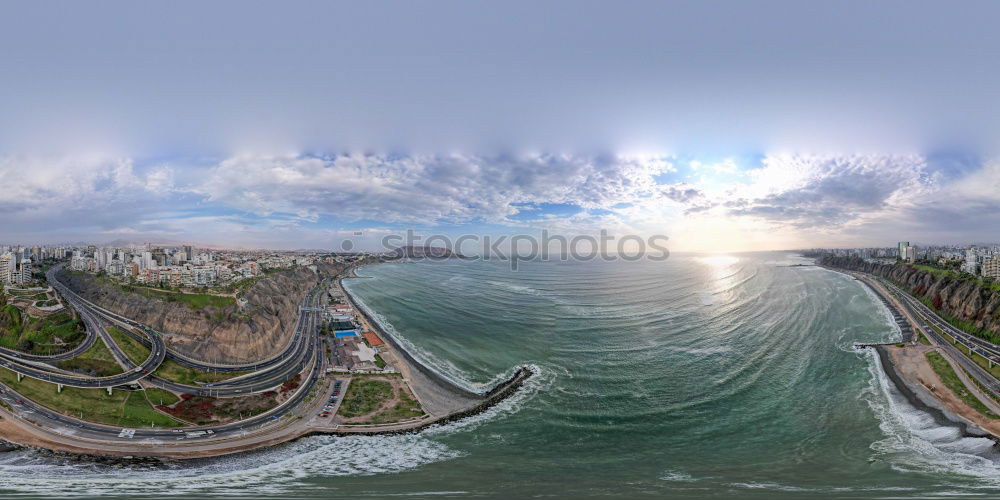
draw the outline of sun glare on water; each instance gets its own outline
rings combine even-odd
[[[697,257],[696,259],[698,262],[711,267],[724,267],[729,266],[739,261],[739,258],[731,255],[715,255],[711,256]]]

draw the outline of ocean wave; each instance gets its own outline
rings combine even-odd
[[[886,437],[871,444],[871,448],[877,457],[889,461],[893,469],[900,472],[932,474],[941,476],[960,475],[973,482],[958,485],[964,487],[1000,487],[1000,464],[992,440],[987,438],[963,437],[957,426],[942,426],[929,414],[912,406],[896,389],[885,373],[874,350],[867,349],[865,355],[871,377],[868,387],[861,394],[879,421],[879,427]]]
[[[252,491],[254,495],[282,495],[295,490],[298,494],[311,488],[307,478],[401,473],[428,464],[463,457],[465,453],[448,447],[434,439],[457,433],[471,431],[490,421],[517,413],[527,401],[553,384],[556,378],[554,372],[537,365],[528,365],[536,373],[513,395],[482,413],[450,423],[430,427],[418,433],[389,436],[313,436],[265,450],[209,459],[167,463],[161,466],[108,466],[72,459],[62,459],[30,450],[20,450],[0,455],[0,493],[33,495],[90,496],[118,495],[211,496],[243,496]]]
[[[369,307],[358,294],[351,292],[351,296],[355,303],[377,323],[379,327],[414,358],[443,379],[447,380],[457,386],[465,388],[473,392],[482,392],[482,388],[463,377],[468,375],[452,363],[436,356],[430,352],[420,348],[399,334],[392,324],[383,316]]]
[[[0,456],[0,491],[32,495],[89,496],[115,495],[122,496],[147,495],[186,497],[193,495],[242,496],[250,492],[256,495],[278,495],[293,489],[300,491],[310,486],[303,479],[318,476],[339,476],[396,473],[416,468],[425,464],[458,458],[463,454],[420,434],[392,436],[311,437],[267,450],[226,457],[168,464],[154,467],[120,467],[100,465],[74,460],[54,458],[31,451],[17,451]]]

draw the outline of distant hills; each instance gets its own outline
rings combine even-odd
[[[456,258],[461,258],[462,256],[453,252],[449,249],[441,247],[425,246],[405,246],[384,254],[390,258],[433,258],[437,259]]]

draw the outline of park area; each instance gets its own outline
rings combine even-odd
[[[424,412],[400,376],[383,375],[371,376],[355,375],[349,385],[338,412],[344,424],[355,424],[359,425],[395,423],[424,416]]]
[[[87,389],[64,387],[60,393],[54,384],[30,378],[24,378],[19,382],[15,373],[0,367],[0,382],[34,402],[65,415],[93,422],[124,427],[177,427],[185,424],[158,411],[153,406],[154,402],[172,404],[180,399],[175,395],[166,391],[155,389],[132,391],[115,390],[109,395],[105,389]]]

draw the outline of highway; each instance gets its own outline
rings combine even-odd
[[[307,377],[295,394],[281,405],[266,413],[230,424],[215,426],[195,427],[180,429],[166,429],[144,428],[130,429],[131,433],[123,435],[122,428],[89,422],[55,412],[33,402],[9,388],[0,384],[0,399],[16,410],[18,416],[39,426],[57,433],[75,437],[95,439],[106,441],[129,441],[144,440],[150,444],[169,444],[196,439],[200,442],[211,440],[229,439],[260,430],[277,421],[283,416],[291,412],[305,399],[322,375],[323,365],[321,357],[317,357],[312,360],[312,365]],[[205,430],[206,434],[191,435]],[[315,346],[318,341],[310,342]],[[319,351],[314,348],[311,352]]]
[[[949,354],[950,358],[961,365],[964,370],[995,395],[1000,396],[1000,382],[988,371],[976,363],[958,349],[950,342],[937,333],[927,322],[937,325],[943,324],[949,327],[954,328],[918,300],[887,281],[877,277],[858,273],[862,278],[875,279],[897,298],[918,326],[924,333]],[[882,292],[879,287],[871,286],[873,290],[881,296]]]
[[[967,333],[947,322],[922,302],[903,291],[891,283],[880,278],[876,278],[905,300],[909,306],[918,311],[926,318],[928,322],[954,338],[971,350],[989,360],[994,364],[1000,364],[1000,347],[984,339]]]
[[[146,384],[175,392],[217,397],[239,396],[273,388],[300,374],[306,375],[295,395],[279,406],[261,415],[230,424],[212,427],[196,427],[181,429],[131,429],[125,433],[122,428],[89,422],[55,412],[31,401],[7,386],[0,384],[0,398],[16,411],[18,416],[41,427],[63,435],[106,441],[131,442],[138,440],[151,444],[169,444],[196,439],[200,442],[237,438],[265,428],[296,409],[320,379],[325,368],[321,338],[316,334],[322,313],[309,309],[324,306],[326,296],[321,293],[328,280],[324,280],[308,294],[299,313],[294,340],[270,369],[245,375],[233,380],[202,387],[194,387],[171,382],[149,374],[167,357],[167,351],[160,336],[150,330],[142,337],[151,349],[149,358],[137,367],[113,340],[106,330],[103,322],[90,303],[86,303],[71,291],[59,285],[60,294],[77,310],[87,327],[92,344],[98,336],[106,343],[120,364],[127,368],[126,373],[110,377],[87,377],[59,373],[53,366],[46,369],[0,356],[0,364],[24,375],[67,386],[91,388],[125,385],[142,380]],[[118,317],[114,322],[140,328],[125,318]],[[23,353],[13,352],[14,359]]]
[[[123,373],[106,377],[92,377],[64,372],[53,367],[37,363],[37,356],[6,350],[0,353],[0,365],[21,375],[65,386],[83,388],[107,388],[134,383],[146,377],[161,364],[165,357],[166,350],[162,340],[156,334],[150,334],[149,341],[152,346],[149,357],[142,363]],[[85,325],[91,346],[96,336],[103,330],[100,320],[84,307],[74,307]],[[76,306],[73,298],[64,295],[67,305]]]
[[[321,293],[329,280],[323,280],[317,287],[308,293],[299,312],[292,338],[285,350],[279,356],[266,361],[244,365],[230,365],[221,369],[218,365],[196,362],[164,348],[167,357],[185,366],[205,371],[228,372],[244,371],[251,367],[265,367],[259,370],[224,381],[196,386],[181,384],[152,375],[144,378],[147,384],[174,392],[213,397],[235,397],[268,390],[279,386],[304,370],[312,354],[313,347],[309,341],[318,326],[316,313],[307,309],[324,305],[325,295]],[[57,280],[55,274],[63,265],[58,265],[49,270],[47,279],[81,314],[99,316],[111,323],[120,326],[120,330],[149,347],[153,344],[150,339],[156,339],[162,346],[162,339],[160,333],[140,323],[100,307],[84,299]],[[100,322],[96,322],[88,328],[99,332],[100,336],[127,370],[148,368],[135,366],[113,341]]]
[[[203,371],[224,373],[255,372],[265,370],[288,360],[297,350],[301,349],[302,332],[297,323],[294,334],[282,352],[271,358],[257,362],[244,364],[222,364],[210,363],[194,360],[171,349],[167,348],[167,358],[187,367]],[[142,331],[156,333],[162,337],[164,333],[154,330],[148,326],[105,309],[81,297],[57,280],[56,274],[65,264],[60,264],[51,268],[46,274],[46,278],[50,284],[64,295],[72,295],[78,303],[84,304],[95,314],[103,317],[113,323],[125,326],[124,331],[149,347],[149,342],[143,336],[133,333],[128,327]],[[330,280],[326,279],[308,293],[303,303],[303,307],[315,307],[314,300],[319,291],[324,289]]]

